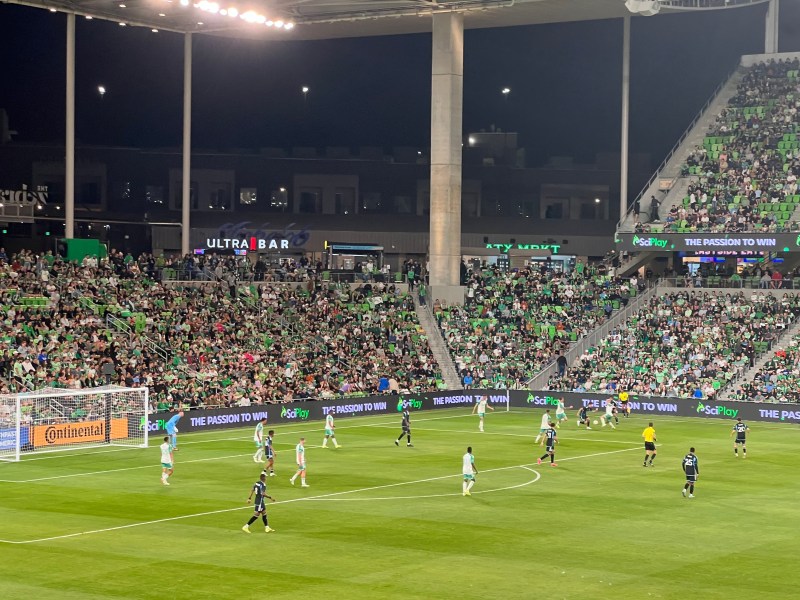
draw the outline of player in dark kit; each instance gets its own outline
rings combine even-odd
[[[264,440],[264,454],[267,461],[264,469],[269,471],[269,476],[275,476],[274,469],[274,455],[275,455],[273,447],[274,430],[269,430],[267,437]]]
[[[554,450],[555,446],[558,442],[557,437],[557,433],[555,428],[555,424],[551,422],[549,425],[549,429],[545,432],[545,441],[546,449],[545,454],[537,460],[537,464],[541,464],[543,459],[550,458],[550,466],[554,467],[558,465],[554,460]]]
[[[694,486],[699,475],[699,469],[697,457],[694,453],[696,448],[691,447],[689,452],[682,460],[682,468],[685,474],[686,482],[682,491],[683,496],[686,497],[688,492],[688,497],[693,498]]]
[[[406,407],[402,413],[402,420],[401,424],[402,428],[402,432],[395,442],[394,441],[395,445],[399,446],[399,442],[405,435],[407,438],[407,447],[413,447],[411,443],[410,413]]]
[[[265,504],[265,499],[275,502],[274,498],[266,494],[266,473],[262,472],[258,481],[254,484],[247,500],[248,505],[255,494],[254,514],[247,523],[242,528],[243,532],[250,533],[249,526],[261,516],[267,533],[276,531],[269,526],[268,521]]]
[[[591,430],[591,420],[588,415],[589,411],[592,410],[585,406],[584,406],[579,409],[578,414],[578,426],[585,425],[587,430]]]
[[[731,435],[736,434],[733,447],[736,458],[738,456],[738,447],[741,443],[743,458],[746,458],[747,454],[746,445],[746,434],[749,428],[744,422],[743,424],[741,417],[739,417],[731,432]]]

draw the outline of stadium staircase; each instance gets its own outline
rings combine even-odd
[[[749,382],[753,380],[758,372],[766,363],[772,359],[777,351],[785,349],[794,336],[800,332],[800,319],[797,319],[792,326],[784,330],[772,347],[767,349],[760,354],[755,361],[752,367],[730,382],[722,389],[718,397],[720,401],[726,400],[730,400],[730,394],[736,391],[738,382]]]
[[[736,70],[716,89],[656,170],[637,197],[643,218],[648,214],[651,195],[662,201],[659,210],[660,215],[668,214],[673,205],[682,201],[688,187],[688,178],[681,177],[681,171],[686,159],[696,147],[702,146],[708,131],[718,115],[736,93],[737,87],[742,80],[745,71],[741,67]],[[635,204],[618,224],[617,232],[630,233],[634,232],[635,220],[632,208]],[[669,183],[670,188],[665,197],[662,182]]]
[[[613,313],[611,317],[600,326],[592,331],[587,335],[573,343],[564,355],[567,360],[567,364],[571,365],[589,348],[597,346],[601,340],[608,336],[610,332],[624,325],[627,320],[638,312],[658,291],[658,285],[653,285],[644,292],[631,298],[626,307]],[[546,390],[549,379],[557,370],[555,359],[528,381],[527,388],[533,390]]]
[[[446,344],[442,336],[435,318],[429,305],[421,305],[416,293],[411,293],[419,321],[427,336],[429,346],[434,357],[438,364],[441,371],[443,380],[448,390],[462,389],[463,387],[461,379],[451,357]]]

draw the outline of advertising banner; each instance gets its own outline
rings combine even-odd
[[[618,233],[615,240],[618,250],[635,251],[699,251],[718,250],[735,251],[796,252],[800,251],[800,235],[796,233],[759,233],[722,233],[718,234],[706,233]]]
[[[44,447],[87,442],[103,442],[106,438],[106,422],[102,420],[86,422],[33,426],[33,445],[39,448]],[[110,440],[128,438],[128,418],[120,418],[111,420]]]
[[[329,414],[340,417],[398,414],[404,410],[418,411],[451,408],[471,408],[481,395],[487,395],[491,405],[500,408],[508,403],[513,408],[555,408],[558,398],[564,398],[565,404],[575,410],[582,406],[602,410],[608,394],[590,393],[516,390],[457,390],[408,395],[388,395],[328,400],[310,401],[216,409],[199,409],[188,411],[178,423],[179,431],[186,432],[243,427],[254,427],[259,420],[266,417],[270,425],[321,421]],[[734,419],[739,416],[750,421],[800,422],[800,405],[781,405],[741,402],[721,402],[680,398],[656,397],[630,394],[629,405],[633,413],[690,417]],[[162,412],[148,415],[148,427],[151,435],[164,434],[166,423],[174,413]]]
[[[16,446],[16,439],[17,433],[16,428],[2,428],[0,431],[0,450],[13,450]],[[29,441],[29,427],[20,427],[20,447],[27,445]]]

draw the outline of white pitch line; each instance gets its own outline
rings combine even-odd
[[[421,499],[443,497],[458,496],[463,494],[456,492],[453,493],[406,496],[384,497],[352,498],[308,498],[309,501],[326,501],[330,502],[337,501],[373,501],[396,500]],[[535,470],[525,466],[520,466],[519,468],[527,470],[536,474],[535,478],[521,484],[472,492],[472,495],[496,492],[516,489],[530,485],[536,482],[541,478],[541,474]],[[482,473],[495,470],[493,468],[486,471],[482,471]],[[460,475],[450,475],[446,477],[456,477]]]
[[[19,545],[79,537],[93,534],[109,532],[156,524],[237,511],[253,507],[247,506],[239,506],[235,507],[154,520],[132,523],[124,525],[37,539],[17,541],[0,539],[0,543]],[[443,476],[356,489],[308,497],[303,497],[271,503],[271,505],[286,504],[304,501],[318,500],[323,498],[332,497],[361,492],[426,482],[461,476],[459,473]],[[561,461],[573,460],[636,450],[636,448],[625,449],[603,452],[561,459]],[[532,466],[536,463],[517,465],[484,470],[483,472],[489,472],[519,468],[527,468]]]

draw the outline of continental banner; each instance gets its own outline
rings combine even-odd
[[[507,403],[513,408],[555,408],[558,398],[564,398],[565,404],[576,411],[581,405],[600,410],[609,395],[590,393],[516,390],[457,390],[408,395],[390,395],[298,402],[218,409],[198,409],[187,411],[178,424],[179,431],[185,432],[242,427],[254,427],[260,419],[266,417],[270,425],[276,425],[324,420],[326,415],[331,414],[336,418],[377,415],[397,415],[405,409],[416,411],[455,408],[470,409],[481,395],[488,395],[490,404],[501,410]],[[629,404],[633,413],[690,417],[734,419],[739,416],[746,420],[800,423],[800,405],[752,403],[645,396],[631,394]],[[148,415],[148,427],[151,435],[163,434],[165,425],[173,413],[164,412]]]
[[[101,420],[82,422],[35,426],[31,427],[33,445],[38,448],[52,446],[89,442],[104,442],[106,438],[106,422]],[[110,426],[110,440],[129,438],[128,418],[111,419]]]

